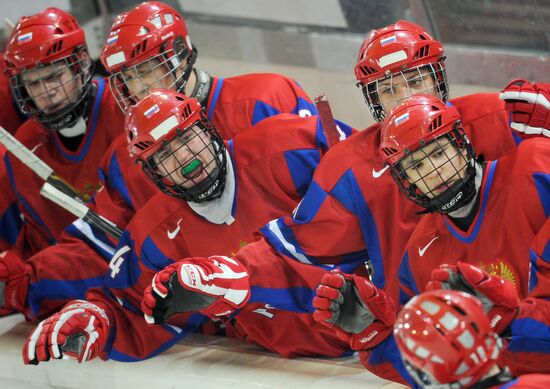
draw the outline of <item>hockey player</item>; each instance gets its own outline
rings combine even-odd
[[[378,151],[380,143],[380,125],[376,124],[332,148],[325,156],[316,170],[312,184],[292,217],[285,217],[271,222],[261,231],[274,249],[282,256],[318,266],[327,265],[340,266],[343,272],[370,277],[377,288],[384,289],[393,300],[398,301],[398,267],[406,242],[420,218],[421,207],[405,199],[395,185]],[[382,121],[387,110],[414,93],[434,94],[445,100],[448,93],[443,47],[418,25],[400,20],[395,24],[370,32],[361,48],[355,72],[369,107],[377,120]],[[478,94],[457,98],[449,101],[461,114],[463,126],[472,143],[485,158],[494,159],[515,147],[516,143],[508,124],[508,115],[497,94]],[[398,354],[385,353],[383,344],[370,353],[360,353],[363,363],[373,372],[386,378],[397,380],[393,368],[406,375]],[[361,345],[367,351],[372,345],[367,342]],[[370,338],[356,334],[357,341]],[[369,340],[377,343],[376,336]]]
[[[21,18],[11,35],[4,56],[14,98],[21,110],[29,119],[16,133],[17,139],[43,160],[87,198],[91,197],[100,186],[97,170],[101,158],[108,147],[121,132],[123,119],[103,79],[92,80],[92,61],[88,53],[83,30],[71,15],[56,8],[48,8],[35,15]],[[38,195],[43,182],[25,165],[8,153],[5,160],[11,186],[17,197],[17,204],[1,204],[2,212],[1,228],[9,231],[18,253],[25,257],[56,242],[64,228],[75,219],[73,215]],[[19,218],[12,217],[15,207],[25,221],[19,226]]]
[[[347,344],[338,340],[308,314],[294,313],[310,307],[312,289],[318,282],[324,269],[314,269],[302,279],[289,279],[292,267],[306,266],[290,260],[289,271],[276,271],[281,277],[272,276],[264,270],[264,278],[252,281],[242,264],[222,255],[230,255],[257,239],[255,230],[270,219],[290,212],[297,204],[327,144],[317,117],[306,117],[284,114],[265,120],[227,142],[223,142],[196,100],[169,90],[161,90],[150,95],[129,110],[126,129],[133,157],[142,164],[147,175],[161,191],[136,213],[123,236],[105,277],[105,288],[90,290],[86,302],[71,302],[58,313],[39,324],[26,343],[23,355],[25,363],[35,363],[63,356],[60,348],[71,334],[84,333],[83,347],[75,352],[67,352],[82,361],[98,356],[125,361],[133,361],[153,356],[165,350],[205,321],[206,316],[224,318],[240,308],[226,323],[228,332],[286,356],[307,355],[339,356],[346,352]],[[162,326],[147,326],[139,309],[144,290],[151,283],[154,274],[172,263],[188,271],[190,284],[211,291],[210,296],[197,293],[195,298],[184,298],[171,313],[150,315],[168,322]],[[280,311],[265,304],[265,294],[288,308]],[[268,262],[251,262],[250,266],[269,268],[281,266],[282,261],[273,264],[267,255]],[[64,348],[71,349],[72,337]],[[193,256],[181,263],[177,260]]]
[[[464,292],[438,290],[423,293],[410,300],[401,311],[397,319],[394,332],[397,344],[408,370],[418,385],[423,387],[454,388],[515,388],[542,389],[550,386],[550,375],[530,374],[514,378],[506,368],[499,367],[497,360],[502,353],[503,341],[494,331],[478,299]]]
[[[511,341],[505,351],[504,358],[509,354],[521,353],[521,366],[510,365],[512,371],[550,372],[549,353],[550,339],[541,337],[540,344],[548,346],[532,349],[524,340],[534,328],[540,328],[543,334],[549,334],[550,305],[548,301],[548,282],[540,282],[548,276],[549,262],[535,257],[532,263],[530,251],[533,241],[547,220],[550,207],[550,190],[547,183],[550,178],[550,140],[543,138],[530,139],[495,161],[485,162],[477,157],[462,127],[458,111],[433,97],[420,95],[412,98],[394,110],[383,125],[380,150],[397,185],[409,199],[427,212],[416,227],[408,242],[399,272],[402,289],[402,302],[428,288],[443,288],[463,290],[475,295],[481,299],[493,327],[498,334],[511,336]]]

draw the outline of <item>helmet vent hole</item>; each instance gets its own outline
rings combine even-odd
[[[365,66],[361,66],[360,68],[364,75],[367,75],[372,74],[376,72],[376,70],[370,67]]]
[[[437,128],[441,127],[442,123],[442,115],[438,115],[431,123],[428,129],[428,132],[432,132],[436,130]]]
[[[394,148],[388,147],[384,147],[386,148],[382,148],[382,150],[387,157],[388,155],[388,157],[396,153],[397,153],[398,150]]]
[[[183,111],[182,116],[185,121],[191,114],[192,112],[191,106],[188,103],[184,108]]]
[[[147,45],[147,39],[146,39],[139,44],[132,50],[131,57],[132,58],[138,56],[144,52],[145,52]]]
[[[429,46],[427,45],[417,51],[414,57],[414,59],[419,59],[427,56],[429,52]]]
[[[63,40],[59,40],[59,41],[53,44],[48,50],[46,55],[48,56],[54,54],[62,49],[63,44]]]
[[[154,143],[151,141],[140,141],[142,142],[137,142],[134,146],[142,151],[150,147]]]

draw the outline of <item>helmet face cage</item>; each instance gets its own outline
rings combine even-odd
[[[223,141],[208,119],[204,118],[183,129],[175,129],[175,136],[168,140],[164,140],[156,152],[145,160],[138,160],[142,165],[145,172],[163,192],[171,196],[198,203],[211,200],[221,196],[226,181],[226,155]]]
[[[127,67],[120,71],[112,74],[110,78],[111,89],[120,108],[124,113],[131,106],[139,101],[142,97],[146,96],[151,89],[158,88],[171,89],[175,91],[183,93],[185,85],[193,68],[197,55],[197,51],[193,48],[190,54],[189,50],[185,44],[178,44],[178,38],[174,38],[174,49],[168,49],[161,52],[138,64]]]
[[[367,84],[358,83],[373,117],[377,122],[382,123],[386,116],[386,112],[382,104],[381,93],[385,96],[391,96],[389,100],[385,102],[387,112],[399,105],[415,94],[425,94],[434,95],[447,102],[448,97],[448,89],[446,72],[443,60],[437,62],[402,70],[371,82]],[[408,92],[405,97],[400,98],[396,97],[394,91],[399,88],[406,88]],[[390,80],[389,85],[381,86],[380,84],[385,80]],[[411,85],[415,85],[414,90],[412,90]]]
[[[451,131],[436,138],[428,143],[421,142],[421,147],[412,151],[406,150],[405,155],[400,161],[390,166],[391,174],[403,193],[411,200],[430,212],[436,211],[443,214],[451,212],[459,208],[471,200],[475,194],[475,154],[459,122],[457,122]],[[438,174],[442,184],[436,188],[431,188],[426,177]],[[422,175],[418,174],[418,178],[414,179],[410,177],[406,170],[419,169],[420,166],[427,166]],[[446,161],[436,166],[430,157],[438,154]],[[441,176],[440,169],[442,168],[453,173],[447,177]],[[434,148],[430,148],[429,153],[425,151],[428,145],[436,144]],[[427,189],[427,193],[422,192],[419,187]],[[403,166],[403,162],[407,157],[407,166]],[[463,166],[460,170],[457,166]],[[445,188],[442,192],[441,187]]]
[[[81,46],[76,49],[74,53],[55,61],[45,64],[38,63],[35,67],[21,71],[11,77],[10,82],[13,92],[14,98],[23,114],[30,118],[34,118],[50,129],[55,130],[73,126],[84,113],[91,84],[93,69],[93,64],[85,47]],[[25,75],[33,73],[32,79]],[[39,107],[38,100],[43,107]]]

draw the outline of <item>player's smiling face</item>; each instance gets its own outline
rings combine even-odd
[[[429,66],[422,66],[409,71],[396,73],[378,83],[378,96],[380,103],[387,115],[394,107],[404,102],[413,95],[422,93],[437,96],[437,91],[436,84]]]
[[[433,198],[441,194],[456,182],[466,176],[466,149],[459,149],[451,142],[447,136],[443,136],[419,149],[407,156],[401,161],[401,165],[404,169],[410,183],[415,185],[422,193],[430,198]]]
[[[175,184],[187,189],[191,188],[203,181],[209,176],[217,166],[214,147],[211,141],[210,135],[196,124],[178,133],[176,137],[163,146],[154,156],[156,166],[159,174]]]

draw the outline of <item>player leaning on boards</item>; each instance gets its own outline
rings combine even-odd
[[[539,374],[522,375],[516,378],[505,368],[500,367],[497,362],[502,353],[503,341],[494,331],[480,301],[472,295],[460,291],[436,290],[422,293],[409,301],[400,312],[395,324],[395,338],[407,369],[417,384],[425,388],[479,389],[484,388],[544,389],[550,387],[550,376]]]
[[[129,110],[126,126],[130,150],[135,160],[141,163],[150,180],[164,192],[156,194],[134,217],[121,238],[117,252],[105,277],[105,288],[89,290],[86,301],[69,302],[60,312],[41,322],[28,339],[23,354],[25,363],[37,363],[62,356],[61,347],[70,335],[80,334],[84,339],[78,351],[65,349],[66,353],[83,361],[98,357],[129,361],[144,359],[162,352],[212,317],[225,322],[227,334],[253,342],[285,356],[310,355],[341,356],[349,347],[308,314],[296,313],[308,307],[313,291],[324,271],[290,261],[240,263],[228,257],[257,238],[257,228],[273,218],[291,212],[298,203],[326,146],[326,140],[315,116],[303,117],[289,114],[277,115],[224,142],[197,102],[171,90],[159,90],[152,93]],[[140,308],[144,291],[153,280],[155,273],[174,263],[188,271],[191,292],[171,296],[175,304],[158,317],[167,322],[161,326],[147,326]],[[272,300],[287,309],[280,311],[267,306]],[[264,267],[263,277],[251,277],[259,271],[256,267]],[[292,270],[299,266],[308,268],[306,273]]]
[[[326,154],[316,170],[312,184],[293,216],[270,222],[262,231],[270,244],[282,256],[317,266],[338,265],[345,272],[366,276],[370,268],[373,288],[367,288],[365,299],[380,295],[376,292],[382,288],[394,302],[398,302],[398,267],[406,242],[420,218],[421,207],[403,197],[393,180],[378,151],[380,143],[380,124],[375,124],[334,147]],[[378,122],[382,122],[389,110],[416,93],[433,94],[445,100],[448,95],[443,46],[418,25],[403,20],[395,24],[370,32],[361,46],[355,71],[359,86],[363,92],[368,106]],[[494,159],[517,145],[508,123],[509,115],[496,93],[471,95],[449,100],[450,104],[460,112],[464,128],[475,148],[488,159]],[[362,361],[373,373],[398,381],[401,374],[407,375],[399,355],[383,352],[389,343],[384,342],[370,353],[370,348],[380,340],[375,336],[369,338],[368,321],[360,325],[344,326],[355,347],[366,351],[359,353]],[[329,324],[338,326],[340,320],[334,319]],[[391,321],[390,314],[383,321]],[[353,281],[348,279],[347,286]]]
[[[4,56],[15,100],[24,114],[30,118],[16,131],[16,138],[63,177],[86,197],[92,196],[100,186],[97,169],[104,152],[121,132],[123,117],[111,95],[108,84],[102,79],[92,79],[92,62],[86,46],[84,32],[72,16],[56,8],[48,8],[35,15],[22,17],[11,34]],[[1,235],[8,237],[14,251],[4,252],[0,260],[0,282],[23,277],[26,271],[20,257],[25,258],[43,248],[56,243],[63,229],[75,219],[73,215],[38,195],[43,182],[30,169],[8,153],[4,159],[8,173],[9,183],[3,183],[7,191],[10,186],[16,195],[13,202],[0,204],[2,210]],[[15,299],[8,299],[5,310],[13,309],[23,297],[18,295]]]
[[[392,112],[392,117],[385,123],[380,148],[396,182],[411,201],[415,202],[429,212],[418,224],[407,245],[399,273],[402,290],[402,303],[428,286],[464,290],[481,298],[495,332],[512,340],[502,356],[513,372],[550,372],[550,339],[542,335],[549,333],[550,304],[547,300],[550,294],[547,280],[550,264],[542,258],[531,257],[531,250],[534,239],[542,229],[550,214],[550,139],[541,137],[526,140],[514,150],[493,161],[483,162],[471,146],[460,125],[460,116],[457,111],[433,99],[419,96]],[[529,343],[534,328],[539,328],[541,337]]]
[[[110,82],[120,108],[126,110],[153,87],[161,87],[179,91],[197,98],[224,139],[232,138],[236,134],[247,131],[265,118],[283,112],[306,116],[316,113],[316,109],[304,91],[292,80],[278,74],[251,74],[225,78],[214,77],[194,67],[197,51],[190,38],[183,17],[165,3],[150,1],[139,5],[116,17],[101,55],[105,68],[111,72]],[[18,262],[10,263],[8,267],[22,270],[4,275],[8,288],[18,296],[16,309],[34,318],[49,314],[69,299],[82,298],[88,288],[101,285],[109,261],[115,253],[115,244],[93,226],[78,220],[64,233],[62,242],[32,257],[25,271]],[[106,153],[100,168],[105,187],[94,197],[92,205],[98,213],[124,228],[133,215],[159,190],[127,153],[125,134],[116,139]],[[69,264],[87,263],[86,267]],[[344,131],[352,131],[342,124]]]

